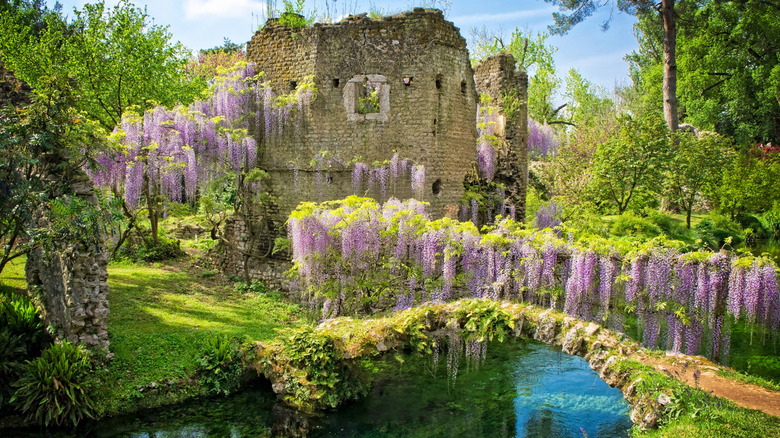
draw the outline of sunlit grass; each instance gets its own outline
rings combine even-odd
[[[245,340],[269,340],[278,335],[275,329],[298,323],[298,307],[263,294],[237,291],[232,285],[210,281],[176,267],[121,263],[109,265],[110,306],[109,333],[114,360],[98,375],[108,390],[101,393],[101,410],[107,413],[170,402],[203,392],[197,384],[196,375],[204,337],[210,332],[222,333]],[[166,390],[147,390],[151,386],[167,385]]]
[[[25,265],[26,261],[26,256],[22,256],[10,261],[4,268],[0,275],[0,293],[23,293],[26,289]]]

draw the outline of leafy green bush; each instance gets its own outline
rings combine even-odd
[[[61,344],[54,344],[43,352],[40,357],[28,362],[21,378],[13,385],[16,389],[10,401],[31,421],[46,426],[51,424],[62,425],[77,425],[84,417],[93,418],[94,405],[87,381],[92,370],[90,354],[81,344],[77,346],[65,341]]]
[[[242,371],[242,364],[239,355],[239,340],[224,334],[211,333],[207,338],[203,347],[202,356],[199,361],[200,369],[200,383],[206,387],[211,393],[227,395],[238,387],[238,379]]]
[[[620,215],[614,220],[610,229],[611,234],[618,236],[630,236],[651,238],[662,234],[662,229],[649,219],[640,217],[631,212],[627,212]]]
[[[343,359],[342,355],[337,350],[332,338],[309,327],[294,330],[285,341],[285,349],[292,365],[306,373],[303,379],[296,379],[289,382],[297,385],[292,390],[299,401],[309,399],[312,390],[316,395],[312,396],[324,406],[335,407],[342,401],[358,398],[365,395],[368,389],[366,382],[357,377],[355,364]]]
[[[694,231],[697,233],[703,244],[714,250],[721,248],[726,244],[737,245],[743,241],[738,225],[721,216],[715,215],[710,215],[710,217],[704,219],[694,227]]]
[[[775,204],[772,210],[767,211],[762,214],[761,218],[764,226],[771,235],[775,238],[780,238],[780,205]]]
[[[753,232],[749,234],[755,239],[762,240],[769,237],[770,233],[759,218],[751,214],[740,213],[735,216],[736,223],[744,230],[750,229]]]
[[[682,237],[687,237],[689,233],[685,225],[670,215],[653,208],[647,208],[643,211],[648,220],[659,227],[663,233],[670,237],[678,239]]]
[[[8,403],[12,394],[11,386],[22,374],[25,362],[39,355],[49,339],[36,308],[27,297],[17,296],[9,298],[0,296],[0,409]]]
[[[123,247],[119,254],[120,258],[130,259],[135,261],[140,260],[146,262],[158,262],[178,258],[187,254],[181,248],[178,240],[169,240],[163,237],[159,237],[157,245],[147,239],[143,239],[142,243],[136,247],[132,248],[128,247]]]

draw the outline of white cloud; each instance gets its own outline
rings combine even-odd
[[[195,20],[205,18],[238,18],[245,17],[254,12],[256,14],[265,12],[265,3],[254,0],[184,0],[184,14],[186,19]]]
[[[553,12],[557,11],[557,8],[553,7],[544,8],[529,10],[522,10],[499,13],[488,13],[456,16],[451,18],[450,20],[457,24],[475,24],[499,21],[506,21],[513,20],[534,18],[542,16],[546,16],[551,17]]]

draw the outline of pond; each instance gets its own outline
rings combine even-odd
[[[502,344],[494,343],[488,347],[485,360],[478,368],[462,359],[455,380],[448,377],[446,353],[441,355],[437,369],[433,369],[431,357],[387,355],[371,364],[377,377],[371,393],[365,398],[319,416],[300,414],[276,402],[268,387],[251,388],[229,397],[197,400],[180,405],[102,421],[80,431],[78,436],[101,438],[118,437],[134,438],[299,436],[304,437],[454,437],[458,436],[487,437],[625,437],[630,429],[629,406],[618,389],[607,386],[582,358],[565,354],[545,344],[513,341]]]

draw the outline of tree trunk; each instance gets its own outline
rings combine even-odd
[[[670,130],[674,132],[677,130],[679,122],[678,117],[678,102],[676,94],[676,76],[677,72],[676,63],[676,26],[674,14],[674,0],[662,0],[662,7],[661,14],[664,28],[663,39],[663,54],[664,62],[663,85],[663,100],[664,118]]]

